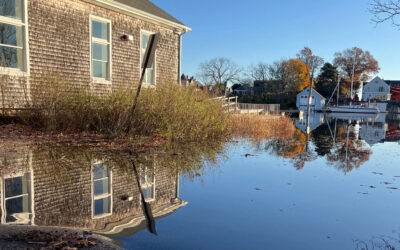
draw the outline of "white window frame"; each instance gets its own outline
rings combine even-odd
[[[21,20],[16,19],[10,17],[0,16],[0,23],[3,23],[11,25],[18,26],[22,28],[23,38],[23,47],[13,46],[10,45],[5,47],[18,48],[23,49],[23,69],[6,67],[0,67],[0,74],[16,75],[25,76],[29,76],[30,72],[29,53],[29,44],[28,21],[28,13],[27,0],[23,0],[21,5],[22,9],[22,15]]]
[[[150,168],[146,166],[142,166],[140,176],[140,183],[141,189],[151,187],[153,188],[153,197],[151,198],[147,198],[147,200],[144,196],[146,202],[150,202],[155,201],[156,197],[156,188],[155,190],[156,184],[156,180],[155,176],[156,170],[155,172],[155,167],[151,168]],[[147,173],[151,173],[152,179],[152,181],[148,181],[149,177],[149,174]],[[142,182],[142,177],[143,173],[145,177],[145,182]]]
[[[112,23],[110,19],[106,19],[98,16],[90,15],[89,18],[89,26],[90,48],[90,77],[92,81],[96,83],[111,84],[112,74]],[[109,46],[108,47],[109,58],[108,69],[108,78],[102,78],[94,77],[93,74],[93,53],[92,49],[93,43],[96,43]],[[94,38],[92,34],[93,30],[92,29],[92,25],[93,21],[97,21],[103,23],[107,23],[109,28],[108,37],[108,41],[102,40],[104,39]]]
[[[110,167],[103,162],[105,161],[93,161],[91,165],[91,204],[92,210],[91,208],[92,214],[92,219],[99,219],[111,216],[113,213],[113,175],[111,167]],[[106,198],[109,197],[110,199],[110,212],[96,216],[95,216],[94,212],[95,208],[95,201],[98,200]],[[108,178],[109,180],[109,185],[110,185],[109,189],[109,193],[97,196],[95,196],[94,191],[94,187],[95,181],[103,180]],[[94,165],[98,165],[96,164],[102,164],[107,166],[109,171],[109,175],[110,176],[99,179],[94,180]]]
[[[2,211],[1,220],[1,224],[11,225],[20,224],[22,223],[14,222],[7,223],[6,220],[7,213],[6,208],[6,201],[8,200],[26,196],[30,197],[30,212],[25,214],[29,214],[32,216],[31,221],[25,224],[30,225],[34,225],[34,220],[35,216],[34,209],[34,193],[33,176],[33,172],[31,168],[31,171],[27,172],[10,175],[5,176],[0,179],[1,191],[1,207]],[[29,173],[30,175],[30,193],[24,194],[19,195],[6,198],[5,195],[5,180],[7,179],[11,179],[21,177]]]
[[[143,43],[142,36],[145,35],[150,35],[148,36],[155,34],[155,32],[153,32],[146,30],[141,29],[140,34],[140,54],[139,61],[140,59],[139,70],[139,76],[141,76],[142,72],[142,53],[145,53],[145,51],[143,51]],[[157,59],[157,51],[156,49],[155,55],[153,67],[153,75],[154,83],[151,83],[143,82],[143,86],[148,87],[156,87],[157,83],[157,69],[156,65]]]

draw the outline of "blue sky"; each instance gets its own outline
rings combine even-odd
[[[270,63],[277,60],[295,57],[296,53],[305,46],[309,47],[318,55],[331,62],[335,52],[356,46],[370,51],[380,64],[381,70],[379,75],[385,79],[395,79],[400,80],[400,30],[388,23],[377,26],[371,22],[371,16],[367,9],[370,0],[281,0],[277,1],[267,0],[250,0],[244,1],[232,0],[228,1],[216,0],[154,0],[152,1],[194,30],[184,35],[183,44],[183,73],[195,75],[201,62],[220,56],[227,57],[245,67],[252,63],[263,62]]]

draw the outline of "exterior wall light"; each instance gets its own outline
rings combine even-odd
[[[122,41],[133,41],[133,35],[122,35],[121,38]]]

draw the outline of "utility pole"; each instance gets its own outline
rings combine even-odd
[[[350,101],[350,106],[352,106],[353,94],[354,77],[355,71],[355,67],[356,55],[355,53],[353,60],[352,76],[351,83]]]
[[[313,86],[312,88],[314,75],[314,70],[313,68],[311,73],[310,71],[310,80],[309,93],[307,109],[307,136],[309,133],[309,126],[310,116],[311,108],[312,98],[312,94]]]

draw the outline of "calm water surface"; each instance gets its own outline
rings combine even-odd
[[[384,249],[389,246],[400,247],[400,155],[399,118],[393,115],[354,117],[313,114],[308,127],[305,120],[295,120],[297,130],[289,140],[275,139],[260,141],[241,139],[228,143],[203,146],[193,145],[166,148],[132,158],[128,156],[89,148],[74,148],[44,145],[35,148],[19,146],[0,156],[0,163],[14,168],[0,173],[2,177],[2,224],[25,224],[70,227],[92,230],[111,237],[123,247],[130,249],[364,249]],[[152,208],[157,236],[149,232],[143,212],[142,197]]]

